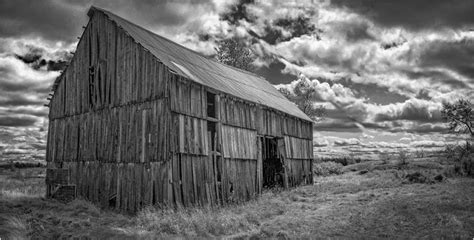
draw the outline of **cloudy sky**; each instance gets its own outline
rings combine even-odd
[[[0,159],[43,159],[46,144],[47,118],[48,109],[44,105],[52,83],[71,56],[88,18],[86,12],[91,5],[99,6],[168,38],[211,57],[217,40],[233,37],[243,39],[256,55],[255,71],[280,88],[292,89],[299,80],[316,89],[315,103],[326,105],[328,116],[315,126],[315,153],[320,156],[339,155],[371,156],[383,152],[395,152],[402,149],[429,151],[439,149],[446,142],[454,142],[459,139],[448,133],[439,113],[443,102],[452,102],[460,98],[474,100],[474,1],[458,0],[409,0],[387,1],[364,0],[302,1],[225,1],[210,0],[196,1],[62,0],[31,1],[27,0],[6,1],[0,0]],[[328,102],[337,102],[338,108]]]

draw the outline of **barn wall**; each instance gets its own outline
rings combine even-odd
[[[312,161],[313,157],[312,140],[312,123],[288,115],[262,106],[258,106],[229,96],[221,97],[221,119],[223,123],[223,147],[225,151],[227,148],[236,149],[238,153],[246,150],[256,148],[255,141],[249,142],[245,139],[238,136],[241,142],[235,141],[231,142],[227,139],[232,138],[226,130],[225,125],[235,126],[252,130],[256,130],[256,135],[283,138],[285,142],[285,159],[286,171],[289,186],[294,186],[312,183]],[[250,147],[244,143],[250,143]],[[224,156],[228,156],[224,150]],[[228,145],[229,142],[234,144]]]
[[[181,184],[182,194],[177,196],[181,199],[183,206],[193,201],[193,196],[196,195],[195,203],[202,204],[206,203],[215,204],[231,201],[244,201],[258,194],[257,171],[257,157],[256,140],[257,134],[254,124],[254,115],[250,109],[255,110],[255,106],[241,101],[228,107],[226,112],[221,103],[228,101],[229,97],[192,82],[182,77],[176,75],[170,78],[170,106],[172,113],[173,128],[171,134],[173,145],[172,152],[181,167],[179,173]],[[211,137],[207,127],[208,122],[215,122],[220,141],[215,144],[220,155],[214,154],[211,150]],[[207,90],[216,94],[216,118],[207,117]],[[205,178],[204,182],[198,178]],[[198,195],[205,194],[203,198]]]
[[[102,110],[69,117],[55,119],[51,119],[49,123],[48,146],[47,161],[52,162],[94,161],[107,162],[119,162],[134,163],[163,161],[169,158],[168,148],[169,143],[166,129],[170,126],[169,120],[164,112],[166,112],[166,108],[163,100],[156,100],[154,101]]]
[[[210,150],[204,151],[205,147],[210,148],[210,136],[206,135],[208,119],[206,109],[207,104],[206,91],[215,92],[178,75],[173,75],[169,83],[173,127],[177,127],[172,131],[173,145],[173,152],[182,163],[185,156],[191,156],[216,168],[211,172],[216,182],[210,189],[216,188],[219,194],[211,195],[209,201],[240,201],[248,199],[260,192],[262,182],[261,177],[262,162],[259,155],[257,136],[267,136],[284,138],[287,152],[285,160],[289,187],[312,182],[311,164],[312,160],[312,124],[280,112],[218,92],[218,111],[216,119],[219,127],[220,141],[217,146],[221,156],[217,157],[213,155]],[[181,179],[182,183],[183,194],[199,183],[188,180]],[[189,168],[184,168],[181,173],[182,177],[191,176]]]
[[[222,125],[222,153],[224,158],[241,159],[250,159],[257,160],[257,145],[256,147],[257,132],[253,130],[225,125]]]
[[[284,136],[286,160],[285,163],[287,172],[288,180],[288,184],[291,186],[295,186],[303,184],[308,184],[313,182],[312,175],[312,161],[313,155],[312,140],[307,139],[303,139],[289,136]]]
[[[149,52],[145,50],[113,23],[107,19],[105,15],[96,12],[88,24],[78,45],[72,61],[53,87],[55,93],[50,104],[50,118],[53,119],[82,114],[108,108],[166,98],[166,80],[169,74],[168,69]]]
[[[167,80],[171,75],[166,67],[149,53],[139,46],[124,32],[100,13],[96,13],[92,17],[85,30],[70,64],[53,87],[55,93],[50,103],[48,143],[46,156],[49,168],[66,168],[70,170],[72,184],[76,184],[79,196],[106,206],[114,206],[120,210],[134,211],[144,205],[157,203],[164,204],[174,204],[174,188],[179,182],[173,182],[175,161],[171,160],[169,132],[171,121],[167,88]]]
[[[256,129],[259,135],[265,135],[277,137],[283,137],[284,135],[307,139],[312,139],[312,125],[310,122],[299,119],[284,113],[255,104],[223,94],[220,101],[220,119],[224,125],[225,124],[250,129]]]
[[[220,119],[222,123],[227,125],[250,129],[255,130],[257,127],[256,116],[256,112],[258,107],[254,104],[241,100],[222,94],[220,100]]]
[[[178,75],[173,74],[170,76],[169,87],[170,94],[169,92],[170,99],[171,111],[182,114],[203,119],[207,118],[206,117],[206,93],[204,87],[188,80]]]

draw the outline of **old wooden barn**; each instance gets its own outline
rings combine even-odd
[[[263,188],[279,184],[285,187],[312,183],[312,121],[292,103],[283,96],[266,80],[254,74],[219,63],[149,31],[105,10],[93,7],[88,11],[89,21],[80,39],[72,61],[54,83],[50,104],[47,156],[48,167],[47,194],[53,196],[61,184],[69,184],[76,187],[77,195],[102,205],[114,207],[120,210],[135,211],[145,205],[155,204],[188,206],[192,205],[221,204],[231,201],[243,201],[251,198],[261,192]],[[55,180],[60,172],[67,173],[66,179]]]

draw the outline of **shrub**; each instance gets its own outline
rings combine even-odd
[[[431,182],[430,178],[419,172],[415,172],[413,173],[407,174],[405,177],[406,180],[411,183],[431,183]]]
[[[341,163],[333,162],[320,162],[322,163],[317,163],[313,165],[313,172],[315,175],[322,176],[326,176],[336,174],[342,174],[343,172],[342,170],[343,166]]]
[[[382,152],[379,154],[379,158],[382,160],[383,164],[388,164],[390,161],[390,154],[387,152]]]
[[[456,174],[463,175],[474,176],[474,147],[472,146],[473,142],[466,141],[466,143],[457,145],[446,145],[445,151],[446,157],[448,161],[454,162],[454,169]]]
[[[403,166],[408,164],[408,160],[409,156],[405,151],[400,151],[398,154],[399,162],[399,166]]]

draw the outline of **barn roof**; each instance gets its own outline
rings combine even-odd
[[[311,121],[311,119],[305,114],[293,103],[289,101],[272,85],[268,81],[261,77],[252,73],[226,65],[211,59],[163,37],[141,27],[108,11],[95,7],[91,7],[88,14],[90,17],[96,11],[104,13],[106,15],[133,38],[137,42],[149,51],[169,68],[178,74],[193,81],[231,95],[278,110],[299,118]]]

